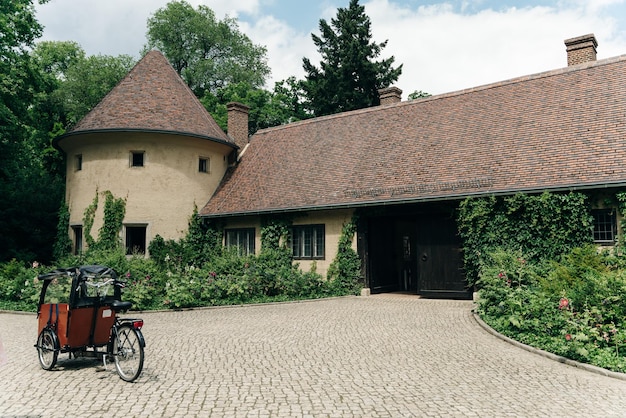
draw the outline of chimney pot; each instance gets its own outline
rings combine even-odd
[[[402,102],[401,101],[402,90],[397,87],[393,86],[386,88],[380,89],[378,90],[380,101],[380,105],[385,105],[390,104]]]
[[[573,38],[567,39],[564,42],[566,46],[568,66],[571,66],[587,62],[596,61],[596,49],[598,45],[594,34],[589,34]]]
[[[227,131],[230,137],[241,150],[248,144],[248,129],[249,107],[241,103],[235,102],[227,103],[228,123]]]

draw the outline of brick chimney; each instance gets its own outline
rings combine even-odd
[[[596,49],[598,45],[594,34],[589,34],[565,40],[568,66],[579,64],[592,61],[596,61]]]
[[[385,105],[390,104],[402,102],[401,101],[402,90],[397,87],[391,87],[380,89],[378,90],[380,101],[380,105]]]
[[[235,102],[231,102],[227,104],[228,120],[227,132],[230,137],[242,151],[248,143],[248,129],[249,107],[241,103]]]

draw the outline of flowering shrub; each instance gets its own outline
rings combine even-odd
[[[617,371],[626,372],[626,301],[623,296],[626,292],[626,276],[624,271],[610,267],[621,263],[615,263],[614,256],[598,253],[592,245],[575,249],[563,256],[559,262],[552,261],[541,265],[526,261],[518,252],[497,249],[487,255],[481,269],[477,284],[480,288],[479,313],[486,323],[505,335],[524,343],[573,359]]]

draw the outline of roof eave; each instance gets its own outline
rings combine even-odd
[[[68,137],[86,134],[110,133],[133,132],[143,133],[166,134],[193,137],[210,141],[229,146],[234,149],[240,149],[237,145],[231,142],[222,139],[190,132],[183,132],[170,130],[135,128],[109,128],[105,129],[97,129],[73,131],[67,133],[59,136],[53,139],[52,142],[53,147],[60,151],[64,152],[58,143],[62,140]]]
[[[396,199],[374,200],[355,202],[349,202],[337,204],[318,205],[286,208],[271,208],[259,210],[222,213],[214,214],[199,214],[200,217],[208,219],[229,218],[247,216],[258,216],[285,213],[293,213],[328,210],[353,209],[378,206],[384,206],[441,201],[461,200],[470,197],[496,196],[513,195],[519,193],[563,192],[572,191],[605,189],[626,187],[626,180],[619,180],[621,181],[594,183],[582,183],[549,187],[535,188],[518,188],[498,190],[487,190],[468,193],[463,193]]]

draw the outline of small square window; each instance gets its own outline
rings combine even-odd
[[[146,250],[146,225],[139,225],[137,226],[126,226],[126,255],[139,254],[145,254]]]
[[[200,157],[199,160],[199,172],[204,173],[209,173],[209,160],[208,158]]]
[[[82,169],[82,154],[80,154],[75,156],[75,163],[76,171],[81,171]]]
[[[143,167],[144,165],[144,156],[145,152],[143,151],[132,151],[131,154],[131,167]]]

